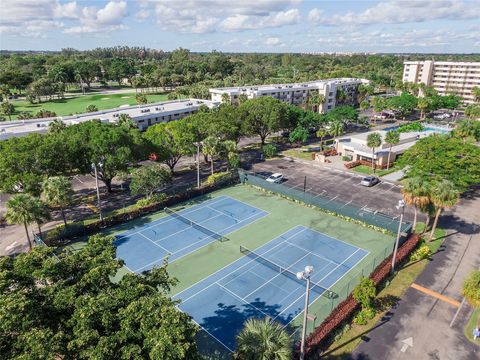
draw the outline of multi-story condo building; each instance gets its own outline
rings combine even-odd
[[[319,80],[301,83],[264,85],[233,87],[215,88],[209,90],[213,102],[223,102],[226,93],[231,104],[238,103],[240,95],[244,95],[249,99],[265,96],[272,97],[293,105],[301,106],[307,103],[308,97],[314,94],[323,95],[325,101],[317,107],[318,112],[323,113],[327,112],[339,105],[357,105],[358,101],[357,96],[359,84],[368,84],[369,80],[352,78],[340,78],[336,79]]]
[[[31,133],[44,133],[48,131],[48,125],[56,119],[62,120],[67,126],[86,121],[97,119],[103,122],[108,122],[113,123],[117,121],[120,114],[128,114],[137,125],[140,130],[145,130],[148,126],[163,122],[167,122],[183,118],[196,112],[202,106],[206,106],[211,109],[219,104],[209,100],[187,99],[155,103],[144,105],[126,106],[122,106],[118,108],[101,111],[70,116],[41,119],[7,121],[0,123],[0,140],[4,140],[13,137],[25,136]]]
[[[440,95],[456,94],[462,97],[466,103],[474,103],[474,97],[472,91],[473,87],[480,87],[480,62],[461,62],[439,61],[404,61],[403,82],[417,83],[422,83],[428,86],[431,86],[437,90]]]

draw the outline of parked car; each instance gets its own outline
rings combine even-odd
[[[370,187],[374,186],[375,185],[380,182],[379,178],[374,176],[368,176],[363,178],[360,184],[363,186]]]
[[[275,183],[279,184],[280,183],[284,180],[283,174],[279,173],[274,173],[265,180],[268,182]]]

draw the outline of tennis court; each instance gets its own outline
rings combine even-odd
[[[283,234],[253,251],[243,247],[239,248],[244,256],[197,283],[175,295],[174,298],[182,300],[178,308],[191,315],[195,321],[212,337],[230,351],[234,351],[235,337],[241,329],[246,319],[254,317],[261,318],[268,316],[286,325],[302,312],[304,303],[305,282],[297,279],[295,274],[309,264],[315,268],[312,278],[310,304],[321,296],[336,297],[335,293],[328,290],[368,255],[369,251],[336,239],[304,226],[296,226]]]
[[[117,249],[117,257],[125,261],[125,265],[130,271],[138,273],[151,269],[156,265],[161,265],[167,255],[170,263],[207,245],[214,241],[224,241],[228,240],[225,236],[267,215],[267,212],[227,196],[220,196],[191,207],[177,212],[166,208],[167,216],[127,231],[116,236],[115,245]]]

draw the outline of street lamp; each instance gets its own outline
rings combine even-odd
[[[306,266],[304,270],[296,274],[298,280],[306,280],[306,288],[305,303],[304,314],[302,334],[300,354],[300,360],[304,360],[305,354],[305,344],[306,330],[308,311],[309,298],[310,284],[310,278],[314,270],[313,266]]]
[[[95,163],[92,163],[91,165],[94,171],[96,184],[97,199],[100,221],[103,221],[103,217],[101,207],[100,196],[97,171],[97,164]],[[101,166],[103,165],[100,162],[98,165]]]
[[[396,256],[397,253],[399,240],[401,232],[401,228],[403,220],[405,206],[405,202],[403,200],[399,200],[397,205],[395,206],[397,210],[401,210],[401,213],[399,223],[396,240],[392,259],[392,265],[391,270],[392,274],[394,272]]]

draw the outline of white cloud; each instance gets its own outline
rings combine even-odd
[[[206,33],[218,31],[233,32],[255,29],[278,27],[299,23],[300,15],[298,9],[290,8],[299,4],[302,0],[245,0],[241,2],[235,2],[228,0],[216,0],[200,1],[190,0],[182,1],[160,0],[141,0],[139,4],[140,9],[135,16],[141,20],[148,18],[151,13],[155,15],[157,24],[162,30],[186,33]]]
[[[271,46],[280,45],[281,43],[281,42],[280,38],[276,37],[270,37],[266,39],[264,43],[266,44],[264,45]]]
[[[384,23],[388,24],[401,23],[422,22],[441,19],[455,20],[476,19],[480,18],[480,1],[466,2],[459,0],[441,0],[419,1],[410,0],[412,1],[397,1],[381,2],[359,13],[351,12],[340,15],[338,14],[325,16],[321,9],[314,8],[309,12],[308,17],[311,22],[318,25],[366,25]]]
[[[123,20],[127,15],[127,2],[124,0],[109,1],[103,8],[89,7],[80,7],[76,1],[64,2],[57,0],[2,0],[2,6],[0,9],[0,33],[24,36],[45,37],[49,31],[62,29],[64,33],[70,34],[91,33],[98,33],[104,35],[114,31],[122,30],[127,27],[122,24]]]

